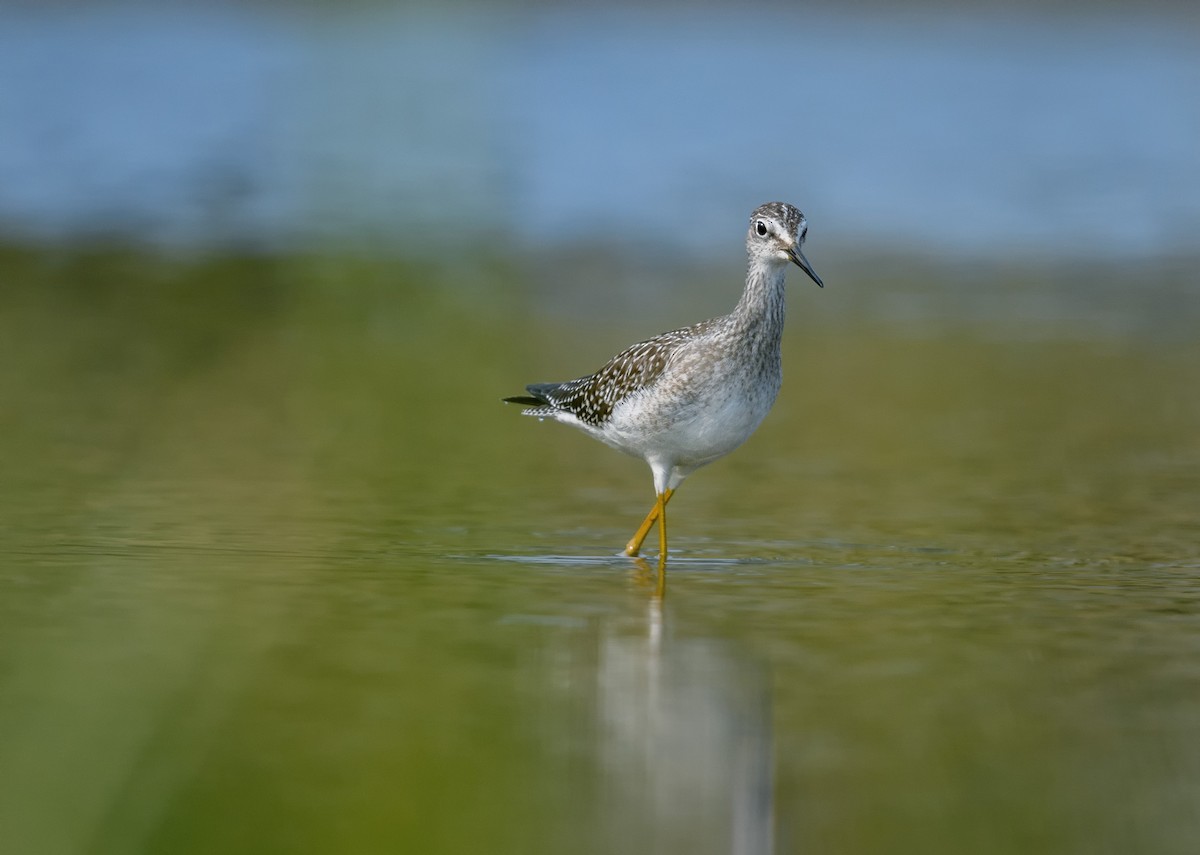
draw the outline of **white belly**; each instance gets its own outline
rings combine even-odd
[[[661,409],[641,410],[636,400],[623,401],[614,411],[612,420],[593,434],[611,446],[652,463],[657,462],[689,472],[727,454],[742,444],[756,429],[770,410],[779,388],[778,380],[765,386],[751,387],[750,393],[744,384],[728,382],[710,386],[706,394],[698,394],[691,390],[684,390]]]

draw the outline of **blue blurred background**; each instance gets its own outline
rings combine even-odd
[[[189,248],[288,248],[328,241],[435,254],[485,241],[512,248],[599,242],[624,249],[677,246],[700,256],[734,254],[745,212],[766,199],[794,200],[808,212],[818,256],[879,251],[989,259],[1125,261],[1193,253],[1200,220],[1200,24],[1190,4],[719,4],[320,4],[175,2],[7,4],[0,9],[0,236],[44,242],[99,238]]]

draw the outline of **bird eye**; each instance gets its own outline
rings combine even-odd
[[[762,220],[756,221],[755,229],[756,233],[760,236],[766,236],[768,232],[767,226],[765,224]]]

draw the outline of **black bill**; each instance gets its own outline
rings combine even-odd
[[[786,250],[790,260],[800,267],[818,286],[823,288],[823,283],[820,277],[816,273],[798,246]]]

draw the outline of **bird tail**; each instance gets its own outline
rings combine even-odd
[[[556,383],[527,384],[526,389],[530,394],[526,395],[508,397],[501,399],[505,402],[513,403],[536,407],[554,407],[553,393],[560,388],[562,384]]]
[[[529,408],[522,410],[522,415],[533,416],[539,418],[557,417],[558,409],[553,399],[553,393],[560,388],[561,384],[552,383],[527,385],[526,389],[530,394],[503,398],[504,402],[519,404]]]

